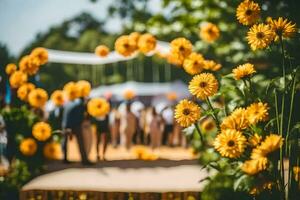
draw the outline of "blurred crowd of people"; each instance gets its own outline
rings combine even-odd
[[[61,106],[56,106],[53,110],[48,113],[48,120],[54,130],[56,129],[61,130],[65,137],[63,143],[64,157],[64,161],[68,163],[67,152],[68,141],[74,136],[76,136],[83,164],[84,163],[89,163],[87,154],[91,146],[91,141],[92,126],[96,127],[97,136],[96,139],[96,144],[97,160],[105,159],[105,154],[107,146],[110,142],[114,148],[120,146],[124,147],[128,150],[135,144],[149,145],[153,149],[157,148],[163,145],[171,146],[179,146],[177,145],[187,146],[186,138],[181,132],[181,127],[174,121],[174,113],[172,105],[166,105],[162,108],[158,109],[156,107],[150,106],[146,107],[139,101],[129,100],[116,105],[112,104],[109,99],[105,99],[110,103],[110,110],[104,116],[98,117],[91,116],[87,110],[86,105],[88,100],[84,98],[79,98],[68,102]]]

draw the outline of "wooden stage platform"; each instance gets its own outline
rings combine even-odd
[[[104,161],[88,167],[83,166],[79,163],[64,164],[60,161],[49,165],[48,172],[34,179],[23,187],[21,194],[21,199],[41,199],[45,200],[52,199],[82,200],[111,199],[128,199],[133,200],[141,199],[145,200],[150,199],[185,199],[189,200],[198,199],[200,191],[204,188],[205,182],[198,182],[208,176],[207,172],[198,165],[197,160],[183,160],[179,161],[165,160],[146,161],[138,160],[122,160],[120,161]]]

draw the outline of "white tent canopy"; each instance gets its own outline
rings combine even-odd
[[[92,90],[90,94],[90,97],[95,97],[102,96],[108,93],[110,93],[116,97],[118,99],[122,99],[124,91],[129,90],[130,90],[134,91],[137,96],[155,96],[164,95],[171,92],[175,92],[177,95],[178,99],[181,99],[186,98],[190,96],[187,85],[182,82],[183,81],[179,81],[164,83],[144,83],[131,81],[125,83],[117,84],[106,86],[99,86],[99,87]]]
[[[59,50],[47,49],[49,57],[48,62],[59,63],[78,64],[97,65],[113,63],[134,59],[137,55],[137,53],[132,55],[133,56],[125,57],[123,56],[114,51],[110,52],[107,57],[101,57],[97,56],[93,53],[79,52],[63,51]],[[159,52],[163,54],[165,54],[169,52],[169,43],[161,41],[157,41],[157,44],[155,50],[151,53],[148,54],[148,56],[152,56],[154,51],[155,52]]]

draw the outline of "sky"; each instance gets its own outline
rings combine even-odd
[[[0,43],[5,44],[8,48],[11,54],[16,56],[21,52],[24,47],[34,39],[37,33],[42,32],[46,32],[50,26],[56,25],[83,12],[87,12],[93,15],[97,19],[102,19],[106,17],[107,13],[107,9],[109,5],[114,0],[100,0],[96,3],[93,3],[88,0],[0,0]],[[111,19],[107,24],[106,29],[111,32],[116,32],[120,30],[121,26],[121,21],[118,19]]]

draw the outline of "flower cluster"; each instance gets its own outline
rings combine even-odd
[[[266,23],[259,23],[258,21],[260,17],[260,13],[261,9],[259,5],[251,0],[244,0],[238,7],[236,11],[236,15],[239,22],[244,25],[251,26],[247,34],[247,39],[250,46],[252,50],[263,49],[267,47],[274,41],[282,40],[284,38],[290,38],[294,36],[297,31],[296,24],[288,20],[281,17],[277,19],[273,19],[269,16],[266,20]]]

